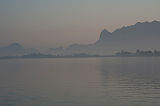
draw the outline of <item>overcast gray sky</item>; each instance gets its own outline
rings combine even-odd
[[[112,32],[117,28],[121,27],[125,25],[131,25],[137,22],[141,21],[141,22],[145,21],[160,20],[160,0],[0,0],[0,46],[7,45],[14,42],[18,42],[26,47],[43,48],[47,48],[63,46],[66,47],[67,45],[75,43],[86,44],[95,42],[99,37],[100,32],[105,28]]]

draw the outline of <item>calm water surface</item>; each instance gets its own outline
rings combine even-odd
[[[160,106],[160,58],[154,57],[141,57],[137,58],[133,57],[128,58],[108,57],[106,58],[81,58],[47,59],[26,59],[0,60],[0,106]]]

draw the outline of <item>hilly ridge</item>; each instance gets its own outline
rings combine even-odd
[[[27,49],[22,46],[18,43],[13,43],[7,46],[1,47],[0,48],[0,56],[18,56],[27,54],[31,53],[35,53],[39,52],[35,49],[31,48]]]
[[[137,49],[147,50],[150,49],[160,49],[160,23],[159,21],[155,21],[149,22],[145,21],[147,22],[137,22],[136,24],[128,26],[125,26],[116,30],[112,32],[107,31],[109,30],[104,29],[101,33],[99,38],[95,43],[86,45],[76,44],[71,45],[67,48],[64,49],[60,52],[55,51],[57,50],[50,51],[51,53],[56,54],[69,54],[80,53],[99,54],[112,54],[118,51],[122,50],[126,50],[133,51]]]
[[[155,21],[149,22],[145,21],[147,22],[137,22],[136,24],[128,26],[125,26],[116,30],[112,32],[110,32],[106,29],[102,30],[100,34],[99,39],[94,43],[85,45],[81,44],[73,44],[66,48],[61,48],[63,47],[57,48],[50,48],[46,53],[45,51],[46,54],[61,55],[66,55],[79,54],[84,53],[93,55],[97,54],[98,55],[109,55],[113,54],[122,50],[129,51],[136,51],[137,49],[144,50],[160,50],[160,23],[159,21]],[[7,46],[1,47],[0,48],[0,56],[17,56],[24,55],[32,53],[39,53],[39,51],[35,49],[29,48],[25,48],[18,43],[13,43]]]

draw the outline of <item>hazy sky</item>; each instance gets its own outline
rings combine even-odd
[[[117,28],[121,27],[125,25],[130,25],[134,24],[139,21],[145,21],[160,20],[160,0],[0,0],[0,46],[7,45],[14,42],[18,42],[26,47],[45,48],[64,46],[75,43],[86,44],[95,42],[99,37],[99,33],[105,28],[109,30],[109,31],[113,31]]]

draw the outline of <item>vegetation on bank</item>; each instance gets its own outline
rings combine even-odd
[[[35,53],[31,53],[33,54],[29,54],[21,56],[10,56],[0,57],[0,59],[12,59],[25,58],[69,58],[72,57],[70,58],[75,57],[100,57],[100,55],[92,55],[84,53],[75,54],[71,55],[57,55],[47,54]]]
[[[131,52],[122,50],[121,52],[118,52],[113,55],[93,55],[85,53],[74,54],[70,55],[56,55],[48,54],[36,53],[28,54],[21,56],[8,56],[0,57],[0,59],[14,59],[29,58],[70,58],[74,57],[72,58],[77,57],[140,57],[147,56],[145,57],[154,56],[160,56],[160,51],[154,50],[155,51],[150,51],[138,50],[135,52]]]
[[[148,50],[150,51],[139,50],[139,49],[135,52],[130,52],[122,50],[122,51],[115,54],[115,56],[160,56],[160,51],[155,50],[153,51]]]

